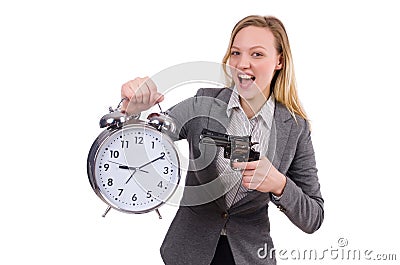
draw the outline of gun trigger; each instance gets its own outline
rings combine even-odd
[[[250,142],[250,147],[252,147],[254,145],[259,144],[259,142],[252,142],[251,144]]]

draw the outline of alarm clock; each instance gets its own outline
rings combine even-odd
[[[149,115],[147,121],[140,120],[138,116],[129,116],[119,110],[123,98],[115,111],[110,107],[110,112],[102,117],[100,121],[100,127],[105,128],[94,141],[89,152],[87,162],[87,172],[91,186],[96,195],[108,205],[103,217],[113,208],[121,212],[138,214],[145,213],[155,210],[161,219],[158,208],[167,202],[175,192],[179,184],[181,176],[181,170],[178,152],[174,143],[168,134],[175,132],[175,126],[172,120],[166,115],[162,113],[154,113]]]

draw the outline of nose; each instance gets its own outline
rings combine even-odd
[[[248,57],[244,54],[242,54],[239,59],[238,63],[236,67],[239,69],[246,69],[250,68],[250,61]]]

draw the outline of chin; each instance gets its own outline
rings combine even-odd
[[[237,89],[239,94],[241,98],[248,100],[250,100],[254,99],[257,95],[260,95],[260,92],[256,89],[241,89],[239,86]]]
[[[243,87],[239,85],[241,84],[237,84],[236,87],[240,96],[245,99],[250,100],[260,95],[262,92],[256,85],[252,85],[252,86],[247,88],[243,88]]]

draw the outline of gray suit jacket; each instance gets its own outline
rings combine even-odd
[[[259,249],[268,246],[268,253],[273,246],[268,215],[268,205],[271,200],[295,225],[305,232],[311,233],[317,230],[322,224],[324,215],[323,200],[320,191],[314,154],[308,123],[298,115],[295,119],[283,105],[277,102],[274,114],[274,118],[268,150],[265,155],[281,173],[287,176],[287,183],[283,195],[279,201],[274,201],[270,194],[256,191],[252,191],[240,201],[227,210],[224,196],[221,192],[223,184],[218,179],[215,163],[215,147],[199,145],[200,133],[203,128],[225,133],[229,119],[225,113],[232,90],[228,88],[208,88],[199,90],[196,96],[178,104],[167,113],[174,119],[178,127],[177,134],[171,136],[177,139],[187,139],[189,143],[189,152],[191,160],[186,178],[185,189],[181,204],[170,226],[160,250],[165,264],[178,265],[209,265],[213,257],[221,231],[225,227],[236,264],[276,264],[275,258],[268,256],[260,258],[258,254]]]

